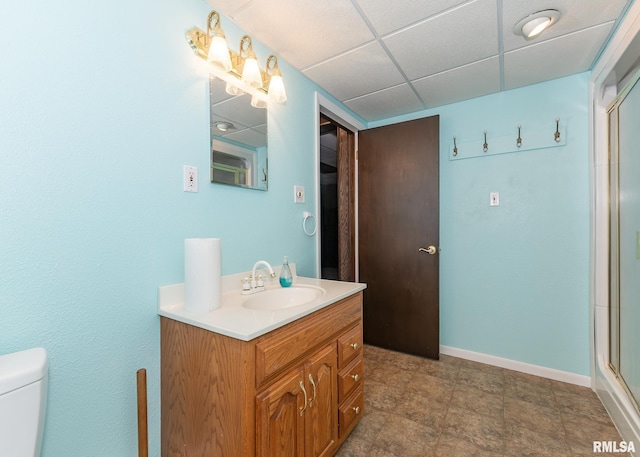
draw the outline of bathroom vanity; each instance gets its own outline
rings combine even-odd
[[[273,309],[253,309],[242,306],[248,302],[236,291],[222,293],[222,307],[203,316],[190,316],[181,308],[179,285],[160,288],[159,311],[161,318],[161,444],[163,457],[250,457],[307,457],[332,456],[362,416],[364,403],[362,347],[362,291],[366,286],[362,284],[320,280],[294,276],[294,287],[320,289],[323,293],[304,304]],[[279,285],[267,289],[264,297],[267,302],[269,289],[278,294]]]

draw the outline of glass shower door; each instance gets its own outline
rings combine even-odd
[[[639,410],[640,398],[640,326],[640,91],[640,72],[623,90],[609,109],[610,139],[610,266],[610,366]]]

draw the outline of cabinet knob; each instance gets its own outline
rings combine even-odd
[[[356,383],[360,378],[360,375],[357,373],[351,376]]]
[[[360,345],[356,342],[357,343],[351,343],[350,346],[354,349],[352,350],[357,350],[359,346]]]
[[[356,406],[352,408],[356,415],[359,414],[360,410],[360,407],[358,406]]]

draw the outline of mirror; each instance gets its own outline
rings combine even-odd
[[[229,95],[225,89],[226,83],[218,78],[210,77],[211,182],[236,186],[259,190],[268,190],[267,125],[267,109],[253,107],[250,102],[252,98],[248,95]]]

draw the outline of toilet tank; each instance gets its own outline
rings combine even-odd
[[[35,348],[27,350],[0,356],[0,456],[23,457],[39,457],[44,424],[46,400],[48,367],[46,350],[42,348]]]

